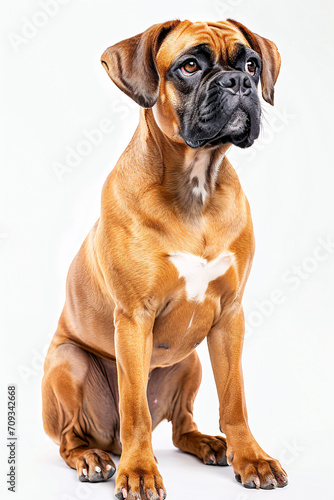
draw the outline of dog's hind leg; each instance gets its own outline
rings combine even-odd
[[[161,421],[166,418],[172,422],[173,432],[173,442],[176,447],[185,452],[195,455],[207,465],[227,465],[226,452],[227,447],[225,438],[221,436],[212,436],[203,434],[199,431],[193,419],[193,406],[201,381],[201,365],[197,354],[194,350],[188,357],[173,366],[164,368],[157,368],[151,372],[148,387],[148,396],[153,428]]]
[[[72,344],[63,344],[47,355],[42,386],[43,406],[43,421],[45,430],[60,447],[60,453],[62,457],[69,466],[76,469],[80,480],[94,482],[108,480],[116,470],[115,465],[107,451],[120,455],[118,401],[117,377],[116,364],[105,361],[91,354]]]

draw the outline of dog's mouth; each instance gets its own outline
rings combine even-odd
[[[231,116],[219,131],[213,137],[202,137],[197,139],[189,138],[184,138],[187,145],[193,148],[198,148],[204,146],[204,145],[215,146],[228,143],[231,143],[239,147],[249,147],[254,141],[254,139],[250,140],[251,132],[251,120],[249,114],[245,111],[239,108],[233,112]]]
[[[242,146],[248,138],[250,134],[251,128],[251,124],[249,115],[245,111],[238,109],[233,113],[231,117],[227,123],[216,136],[209,142],[214,143],[215,141],[219,142],[222,138],[225,142],[230,142],[238,146]]]

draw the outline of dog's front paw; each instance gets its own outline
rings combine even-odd
[[[285,487],[288,483],[288,478],[286,473],[283,469],[278,461],[272,458],[262,451],[260,447],[250,446],[249,448],[245,447],[241,450],[233,450],[229,449],[227,454],[230,465],[232,464],[236,480],[241,483],[247,488],[266,489],[271,489]]]
[[[149,461],[144,459],[139,455],[132,457],[123,457],[123,454],[117,471],[115,495],[118,500],[164,500],[166,497],[166,492],[161,475],[160,474],[154,460]]]

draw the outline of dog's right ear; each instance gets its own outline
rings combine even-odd
[[[181,21],[177,20],[154,25],[144,32],[133,37],[120,42],[110,47],[102,54],[101,61],[108,74],[114,83],[126,94],[141,106],[145,108],[151,108],[156,102],[159,95],[160,79],[156,62],[156,55],[163,41],[170,31],[174,29]]]

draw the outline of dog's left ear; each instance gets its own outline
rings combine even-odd
[[[150,108],[156,103],[159,93],[160,79],[156,62],[156,55],[164,39],[181,21],[176,20],[154,25],[144,32],[133,37],[122,41],[108,48],[101,57],[101,61],[112,81],[126,94],[141,106],[145,108]]]
[[[252,49],[258,53],[262,60],[262,64],[261,81],[263,98],[272,105],[274,104],[274,86],[279,74],[281,63],[281,57],[275,44],[271,41],[252,32],[242,24],[232,19],[226,20],[236,26],[244,36],[250,45]]]

